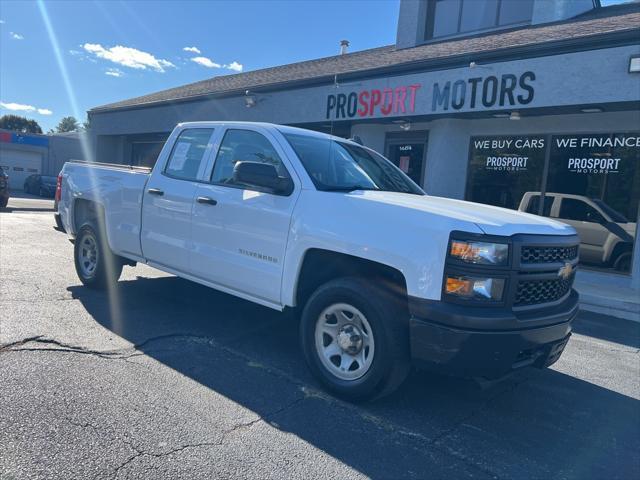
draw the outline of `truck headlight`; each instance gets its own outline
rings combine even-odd
[[[452,240],[450,246],[449,257],[468,263],[501,266],[507,265],[509,248],[508,244],[483,242],[477,241]]]
[[[447,294],[469,299],[476,299],[494,301],[501,301],[503,295],[505,280],[501,278],[489,278],[455,275],[446,275],[445,291]]]

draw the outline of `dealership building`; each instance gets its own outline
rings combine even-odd
[[[470,200],[558,218],[576,227],[581,238],[581,259],[584,264],[577,279],[584,303],[596,311],[618,309],[621,316],[637,317],[640,292],[640,248],[635,240],[640,198],[640,3],[603,7],[595,0],[401,0],[397,30],[396,44],[349,54],[345,41],[340,55],[211,79],[95,108],[90,111],[94,151],[98,161],[152,166],[172,128],[179,122],[206,120],[263,121],[297,126],[354,138],[387,156],[431,195]]]

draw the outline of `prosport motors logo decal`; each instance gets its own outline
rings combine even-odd
[[[621,158],[569,158],[567,167],[570,172],[577,173],[618,173],[618,168]]]

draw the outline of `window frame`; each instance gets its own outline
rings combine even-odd
[[[285,152],[280,148],[280,144],[265,131],[260,130],[243,126],[228,126],[220,129],[214,150],[211,155],[210,165],[205,170],[203,183],[218,187],[232,188],[238,190],[244,190],[268,194],[281,197],[287,197],[292,195],[296,191],[298,184],[297,176],[291,175],[292,167],[288,163],[288,158]],[[280,161],[288,176],[294,184],[294,188],[288,193],[274,193],[271,189],[264,187],[255,187],[217,182],[213,181],[213,177],[219,154],[226,136],[229,131],[249,131],[261,135],[272,147],[279,157]]]
[[[495,23],[490,27],[473,30],[469,30],[461,31],[462,14],[465,2],[470,0],[460,0],[460,7],[458,13],[458,18],[456,32],[451,34],[446,35],[434,36],[433,34],[435,27],[435,15],[437,2],[438,3],[446,0],[429,0],[427,7],[425,22],[424,39],[424,43],[436,42],[463,37],[469,37],[483,34],[489,32],[505,30],[530,25],[533,17],[533,5],[532,8],[532,16],[528,20],[519,22],[514,22],[502,25],[499,23],[502,4],[503,0],[497,0],[498,3],[496,13]]]
[[[212,151],[217,150],[214,140],[219,129],[215,127],[199,126],[190,126],[179,131],[174,139],[169,138],[166,142],[172,142],[171,148],[162,167],[161,174],[166,177],[175,180],[202,183],[202,178],[207,169]],[[174,175],[166,171],[172,159],[172,156],[181,136],[183,133],[192,130],[211,130],[207,145],[200,162],[195,178],[185,178]],[[157,163],[162,156],[162,151],[161,151],[156,162]]]

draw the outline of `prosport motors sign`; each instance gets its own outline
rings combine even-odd
[[[534,101],[536,74],[530,70],[517,74],[510,73],[449,80],[439,80],[430,84],[414,83],[396,86],[339,91],[327,95],[325,106],[325,118],[334,120],[375,117],[434,114],[455,111],[468,111],[525,106]]]
[[[552,158],[557,162],[563,163],[567,171],[576,174],[619,174],[625,161],[629,161],[640,148],[640,134],[633,134],[607,134],[554,136],[552,140]]]

